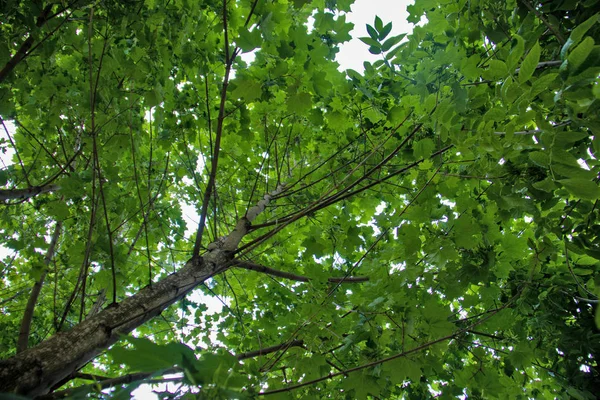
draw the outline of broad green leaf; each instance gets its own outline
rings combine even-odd
[[[510,52],[506,62],[507,68],[513,73],[515,68],[516,68],[524,53],[524,39],[516,33],[513,37],[513,45]]]
[[[532,76],[535,71],[540,60],[541,48],[538,42],[536,42],[527,55],[521,64],[518,75],[518,79],[520,83],[527,82]]]
[[[599,14],[595,14],[579,25],[573,29],[571,33],[569,38],[574,45],[578,44],[590,28],[599,20],[600,16]],[[562,49],[561,52],[562,54]]]
[[[574,70],[580,66],[586,59],[589,55],[593,48],[595,43],[593,39],[588,36],[576,47],[571,51],[567,59],[569,63],[569,67]]]
[[[490,60],[488,64],[488,73],[490,77],[490,79],[495,79],[502,78],[508,75],[508,70],[506,65],[503,61],[497,60]]]
[[[236,41],[237,45],[241,48],[243,52],[247,52],[251,51],[260,46],[262,40],[261,35],[259,29],[254,29],[251,31],[245,28],[242,28],[239,33],[238,39]]]
[[[289,97],[287,101],[287,107],[288,111],[300,114],[310,109],[312,105],[311,95],[307,93],[299,93]]]
[[[402,121],[406,116],[406,112],[404,108],[404,107],[399,106],[395,106],[388,112],[388,116],[387,117],[390,122],[394,124],[396,124]]]
[[[592,181],[581,179],[563,179],[558,181],[572,194],[577,198],[594,201],[600,198],[600,189],[596,183]]]
[[[132,371],[151,372],[172,367],[182,362],[184,355],[193,356],[193,351],[188,347],[182,344],[175,343],[171,343],[167,345],[158,345],[147,339],[130,337],[126,339],[134,345],[134,349],[126,349],[122,347],[115,347],[109,351],[110,357],[118,364],[126,364]]]
[[[236,86],[232,93],[233,96],[250,102],[255,100],[262,95],[262,86],[261,82],[251,79],[242,79],[237,81],[236,82]]]

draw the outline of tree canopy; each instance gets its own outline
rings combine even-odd
[[[0,10],[0,109],[3,153],[15,154],[0,169],[0,229],[4,254],[0,266],[0,392],[48,398],[127,398],[143,383],[159,384],[161,398],[233,399],[246,398],[422,399],[426,398],[593,399],[600,391],[598,298],[600,294],[599,154],[600,148],[600,29],[597,0],[569,1],[418,0],[407,8],[415,30],[409,35],[391,36],[393,16],[378,16],[361,39],[380,60],[364,64],[364,72],[341,71],[335,59],[340,44],[351,39],[352,25],[345,20],[353,0],[129,0],[120,2],[80,0],[6,0]],[[199,213],[198,226],[189,226],[182,215],[190,205]],[[208,313],[205,302],[211,297],[223,302],[222,312]]]

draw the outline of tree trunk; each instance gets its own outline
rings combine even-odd
[[[0,201],[19,200],[25,200],[33,197],[40,194],[58,190],[61,188],[57,185],[50,184],[48,185],[38,186],[34,186],[22,189],[4,189],[0,190]]]
[[[85,320],[69,331],[58,333],[46,341],[11,358],[0,362],[0,392],[9,392],[33,396],[45,394],[56,384],[82,367],[125,335],[159,314],[170,305],[182,298],[197,286],[209,278],[228,269],[232,263],[234,251],[248,230],[253,219],[264,210],[272,196],[280,193],[283,187],[279,186],[271,195],[267,195],[255,206],[249,209],[245,217],[239,220],[235,228],[228,236],[210,244],[208,252],[203,255],[190,259],[183,268],[158,282],[142,289],[120,303],[114,304],[97,314]]]

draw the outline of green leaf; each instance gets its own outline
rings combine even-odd
[[[260,29],[254,29],[251,31],[244,27],[241,27],[239,33],[238,38],[236,41],[236,43],[244,53],[251,51],[255,49],[260,46],[262,41]]]
[[[394,106],[388,113],[387,117],[390,122],[394,124],[400,123],[406,116],[406,111],[404,107],[398,106]]]
[[[406,37],[406,34],[399,34],[401,35],[394,36],[388,39],[382,44],[381,48],[383,52],[385,52],[389,50],[403,39]]]
[[[248,78],[244,78],[236,81],[236,86],[232,93],[235,98],[240,98],[249,102],[254,101],[262,95],[262,86],[261,82]]]
[[[311,3],[312,0],[293,0],[294,6],[294,7],[299,9],[300,8],[305,5]]]
[[[524,53],[524,40],[520,35],[514,34],[513,39],[514,43],[506,62],[507,68],[512,72],[514,71],[522,57]]]
[[[541,167],[549,167],[550,163],[550,158],[548,154],[545,152],[538,151],[530,153],[529,154],[529,158],[536,164]]]
[[[382,20],[378,17],[380,16],[376,16],[375,19],[375,27],[378,32],[383,32],[384,28]]]
[[[559,73],[547,73],[534,81],[530,90],[530,95],[532,98],[545,91],[550,90],[552,84],[556,79]]]
[[[369,37],[360,37],[359,40],[360,40],[364,43],[370,46],[378,48],[380,47],[380,45],[378,41],[373,39]]]
[[[382,53],[382,49],[379,47],[371,46],[373,47],[369,47],[368,51],[372,54],[377,55]]]
[[[569,38],[574,45],[578,44],[579,42],[587,32],[595,23],[599,21],[600,15],[596,14],[591,17],[573,29],[569,37]],[[562,54],[562,49],[561,52]]]
[[[572,194],[577,198],[594,201],[600,198],[600,188],[595,182],[587,180],[581,179],[564,179],[557,181],[560,183]]]
[[[371,39],[377,41],[379,36],[376,30],[371,26],[367,24],[366,23],[366,28],[369,35]]]
[[[520,67],[518,75],[518,79],[520,83],[527,82],[531,78],[533,74],[536,69],[540,59],[541,48],[538,42],[536,42],[527,55],[523,61]]]
[[[14,104],[13,104],[11,91],[7,88],[3,87],[0,90],[0,116],[4,119],[9,120],[13,118],[15,110]]]
[[[290,96],[287,101],[287,110],[293,113],[301,114],[311,109],[312,105],[311,95],[307,93],[298,93],[298,94]]]
[[[567,59],[569,66],[572,71],[578,68],[587,58],[591,52],[593,48],[595,43],[593,39],[588,36],[575,48],[572,50]]]
[[[158,105],[162,102],[163,99],[162,94],[159,90],[155,89],[154,90],[148,91],[145,96],[145,102],[146,106],[150,107],[154,107]]]
[[[379,35],[378,39],[380,40],[384,40],[388,35],[391,31],[392,27],[392,22],[386,24],[383,28],[379,33]]]
[[[420,232],[418,228],[412,225],[404,224],[400,229],[401,237],[401,241],[403,245],[406,255],[409,256],[415,255],[420,249],[422,243],[420,237],[419,239]]]
[[[502,78],[508,75],[508,70],[506,64],[502,61],[493,59],[489,61],[488,66],[488,72],[491,80]]]
[[[128,337],[127,340],[134,345],[134,349],[126,349],[122,347],[113,347],[108,353],[115,363],[127,365],[132,371],[147,372],[151,372],[172,367],[177,364],[181,363],[184,355],[193,356],[193,351],[188,347],[182,344],[176,343],[170,343],[166,345],[158,345],[147,339],[141,338]]]

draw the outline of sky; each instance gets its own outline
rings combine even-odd
[[[390,37],[404,33],[410,33],[412,30],[412,24],[406,21],[408,14],[406,10],[407,5],[412,4],[414,1],[402,0],[357,0],[352,6],[351,13],[347,14],[346,21],[354,23],[354,28],[351,32],[352,40],[343,44],[337,56],[337,60],[340,64],[340,70],[353,69],[362,73],[364,69],[363,62],[366,61],[373,62],[381,58],[381,55],[374,55],[368,52],[368,46],[357,38],[368,36],[366,28],[366,24],[374,25],[374,20],[376,15],[380,16],[385,26],[388,22],[392,22],[392,30],[388,37]]]

